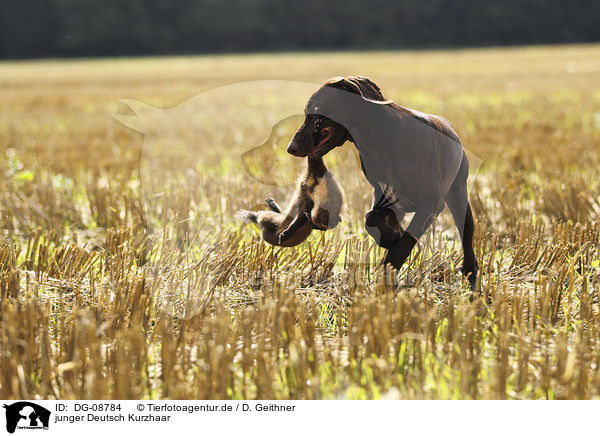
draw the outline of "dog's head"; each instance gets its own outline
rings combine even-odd
[[[333,149],[344,144],[347,140],[354,141],[347,129],[341,124],[326,116],[316,113],[312,109],[317,99],[328,98],[324,94],[327,89],[334,89],[351,93],[358,96],[367,101],[384,102],[385,100],[378,86],[366,77],[337,77],[329,80],[314,94],[306,105],[304,122],[290,142],[287,149],[288,153],[298,157],[321,157]]]

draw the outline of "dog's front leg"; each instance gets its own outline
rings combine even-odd
[[[395,243],[389,247],[383,262],[384,264],[389,265],[397,269],[400,269],[410,254],[417,241],[410,233],[404,232],[400,238]]]
[[[410,254],[417,242],[419,238],[412,235],[422,235],[432,223],[436,216],[436,213],[423,210],[420,210],[415,213],[408,227],[401,237],[388,248],[388,251],[384,259],[384,264],[388,264],[398,269],[402,266]]]
[[[393,244],[399,240],[402,235],[403,230],[400,224],[404,215],[389,207],[391,203],[384,194],[379,184],[374,184],[373,203],[371,209],[365,216],[365,228],[378,245],[384,248],[390,248]]]
[[[403,233],[394,211],[388,208],[374,208],[367,213],[365,217],[365,227],[367,231],[379,246],[388,249],[400,239]],[[390,226],[390,221],[396,224],[394,227]]]

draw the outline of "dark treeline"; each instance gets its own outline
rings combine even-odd
[[[28,58],[37,57],[239,52],[256,51],[445,47],[600,41],[600,2],[595,0],[396,0],[299,1],[281,0],[0,0],[0,58]]]

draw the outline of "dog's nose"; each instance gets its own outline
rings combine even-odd
[[[297,156],[299,149],[298,145],[295,141],[291,141],[287,148],[287,152],[292,155],[295,156]]]

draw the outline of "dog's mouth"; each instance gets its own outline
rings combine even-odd
[[[319,133],[321,137],[318,142],[309,154],[309,157],[317,157],[322,150],[326,144],[332,137],[333,131],[332,127],[323,127]]]

